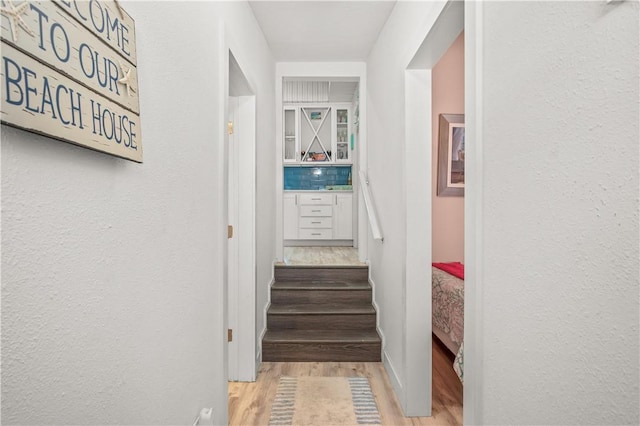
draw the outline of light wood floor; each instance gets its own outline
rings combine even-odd
[[[432,417],[424,417],[404,418],[382,363],[320,363],[316,362],[298,363],[263,363],[259,371],[257,381],[253,383],[233,382],[229,384],[229,425],[267,425],[269,421],[271,404],[276,392],[280,376],[365,376],[369,379],[384,425],[462,425],[462,385],[453,371],[451,355],[437,340],[433,338],[433,396]]]

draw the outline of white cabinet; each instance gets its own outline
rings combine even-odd
[[[283,209],[284,225],[283,234],[285,240],[353,240],[353,193],[297,192],[286,192],[283,197],[284,202]]]
[[[298,159],[299,145],[298,137],[299,119],[298,108],[286,107],[283,110],[283,148],[284,162],[294,162]]]
[[[333,109],[329,106],[321,107],[304,107],[300,108],[300,148],[301,162],[329,162],[333,161],[332,154],[332,117]]]
[[[327,103],[328,104],[298,105],[288,104],[283,109],[283,162],[288,163],[352,163],[350,143],[351,131],[351,113],[349,104]]]
[[[353,239],[353,197],[351,193],[341,193],[339,194],[335,194],[336,200],[333,217],[334,221],[334,239]]]
[[[333,200],[333,195],[335,194],[318,192],[319,193],[300,193],[300,204],[304,206],[324,206],[331,205]]]
[[[290,193],[285,193],[283,196],[283,236],[285,240],[289,240],[298,239],[299,221],[298,202],[298,194]]]
[[[333,194],[319,193],[301,193],[299,196],[300,200],[299,219],[299,239],[317,239],[324,240],[333,238],[333,210],[332,206],[333,198]]]
[[[351,162],[350,149],[350,143],[351,131],[350,124],[349,109],[345,107],[335,109],[336,113],[335,141],[336,140],[334,152],[336,153],[335,162]]]

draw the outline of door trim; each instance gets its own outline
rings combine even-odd
[[[482,88],[483,74],[483,16],[484,2],[466,2],[465,3],[465,135],[474,143],[468,145],[466,150],[465,173],[468,178],[465,182],[465,249],[464,342],[465,357],[464,361],[463,414],[464,424],[481,424],[483,419],[482,402],[483,368],[483,348],[482,333],[483,311],[480,297],[483,292],[483,235],[482,231],[483,217],[483,126],[483,92]]]
[[[431,69],[405,70],[405,175],[406,207],[405,291],[404,331],[403,336],[405,379],[401,401],[405,416],[431,416],[432,390],[431,289],[431,285],[425,285],[425,279],[431,276],[432,241],[431,226],[432,209],[431,196],[432,167],[424,167],[432,164],[431,133],[432,126],[431,119]]]
[[[432,238],[431,226],[432,214],[432,71],[440,59],[464,28],[464,3],[451,0],[444,6],[405,71],[405,149],[404,200],[406,208],[406,234],[404,281],[405,285],[403,327],[404,385],[398,394],[405,416],[431,416],[432,406],[432,309],[431,286]]]
[[[226,84],[225,91],[226,95],[225,114],[227,118],[232,109],[230,104],[233,100],[237,102],[232,142],[228,141],[227,120],[224,121],[225,143],[234,145],[227,147],[228,156],[234,155],[235,170],[228,169],[227,190],[232,189],[227,198],[229,203],[234,203],[225,210],[234,212],[234,217],[228,217],[229,224],[234,225],[234,238],[237,245],[237,257],[228,253],[226,266],[228,271],[227,276],[225,298],[226,305],[225,316],[225,338],[227,329],[232,323],[234,340],[226,350],[228,379],[239,381],[256,381],[257,367],[255,360],[258,355],[256,340],[256,237],[256,102],[255,91],[246,78],[241,65],[233,54],[233,48],[224,43],[223,52],[226,65],[223,72]]]

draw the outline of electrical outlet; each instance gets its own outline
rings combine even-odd
[[[193,426],[210,426],[214,425],[214,421],[213,410],[212,408],[202,408],[200,412],[198,417],[194,420]]]

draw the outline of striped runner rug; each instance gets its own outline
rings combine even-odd
[[[372,393],[368,379],[364,377],[321,377],[305,376],[303,377],[281,377],[278,385],[278,389],[272,405],[270,420],[269,424],[273,426],[288,425],[330,425],[334,426],[353,425],[381,425],[381,420],[375,399]]]

